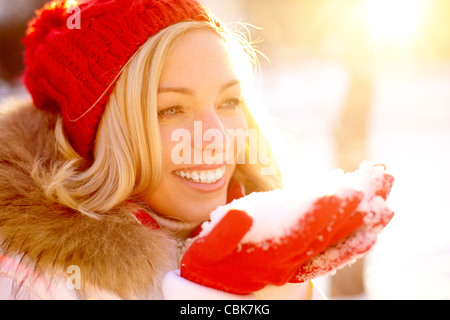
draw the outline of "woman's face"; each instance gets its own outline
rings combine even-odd
[[[218,206],[226,204],[228,185],[235,169],[236,159],[238,151],[235,146],[226,148],[226,136],[247,129],[242,103],[242,90],[225,45],[221,38],[212,31],[197,30],[186,33],[171,50],[162,72],[157,98],[158,118],[162,140],[163,153],[162,179],[157,189],[145,195],[144,199],[156,213],[189,222],[201,222],[209,218],[209,213]]]

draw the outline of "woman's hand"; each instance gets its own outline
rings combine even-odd
[[[244,210],[230,209],[206,234],[202,232],[189,247],[181,262],[180,272],[182,277],[199,284],[235,294],[247,294],[260,290],[269,284],[280,285],[290,282],[301,282],[337,268],[369,249],[375,241],[374,235],[385,226],[392,216],[387,214],[386,208],[383,204],[392,184],[391,176],[383,174],[373,181],[373,193],[359,191],[350,188],[338,194],[321,196],[306,207],[298,203],[293,207],[288,207],[295,219],[290,218],[290,226],[275,236],[270,225],[265,226],[268,235],[265,239],[256,241],[251,237],[258,220],[257,211],[252,217]],[[286,203],[273,204],[274,198],[269,191],[258,200],[265,199],[271,208],[271,217],[275,222],[279,216],[283,216],[281,211],[286,209]],[[373,202],[374,198],[383,200],[374,211]],[[276,207],[281,208],[277,213]]]
[[[290,282],[304,282],[320,276],[334,272],[340,268],[355,261],[358,258],[372,248],[376,241],[378,233],[388,224],[394,215],[394,212],[387,207],[384,202],[387,198],[392,186],[394,178],[386,173],[379,181],[379,187],[375,189],[375,193],[366,195],[365,202],[367,212],[362,225],[353,232],[351,236],[345,237],[336,236],[337,242],[319,254],[312,257],[301,266]],[[361,206],[358,210],[363,210],[365,206]]]

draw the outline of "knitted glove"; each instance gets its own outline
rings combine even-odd
[[[365,193],[351,188],[344,188],[335,194],[321,196],[310,202],[292,201],[292,194],[287,195],[281,190],[262,193],[254,193],[217,210],[211,214],[211,221],[203,225],[203,230],[187,250],[181,261],[180,273],[182,277],[199,284],[235,294],[248,294],[264,288],[268,284],[281,285],[287,282],[300,282],[305,280],[301,278],[302,273],[315,256],[323,255],[335,243],[346,243],[345,239],[356,230],[371,230],[377,223],[365,224],[366,218],[370,203],[366,201],[361,206]],[[349,257],[355,252],[359,254],[361,250],[348,250],[341,262],[347,262]],[[334,260],[329,257],[330,269],[340,265],[341,260]],[[387,192],[381,187],[377,186],[372,194]],[[378,184],[380,175],[378,174],[372,184]],[[346,249],[356,248],[345,244]],[[376,216],[378,212],[369,211]],[[243,210],[239,206],[248,208]],[[253,215],[252,210],[258,213]]]
[[[390,192],[394,179],[391,175],[383,174],[378,180],[374,182],[375,188],[367,194],[358,208],[358,210],[366,210],[367,213],[364,218],[362,226],[358,228],[350,236],[346,237],[335,236],[336,240],[342,239],[319,254],[312,257],[303,264],[297,271],[296,275],[289,282],[304,282],[326,274],[331,274],[343,267],[354,262],[358,258],[372,248],[376,241],[378,233],[387,225],[395,213],[385,205],[385,201]]]

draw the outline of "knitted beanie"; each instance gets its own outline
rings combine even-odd
[[[175,23],[186,20],[196,20],[201,21],[210,19],[205,9],[197,1],[189,0],[66,0],[50,2],[37,12],[37,17],[30,21],[24,40],[25,50],[25,67],[24,82],[30,93],[37,108],[54,112],[59,112],[62,116],[65,133],[75,151],[84,158],[91,160],[98,126],[106,104],[123,67],[144,42],[159,31]],[[68,21],[78,18],[79,26],[72,27]]]

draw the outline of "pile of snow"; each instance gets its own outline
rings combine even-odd
[[[377,224],[387,209],[384,198],[376,194],[382,188],[383,178],[386,174],[385,167],[380,165],[374,165],[363,162],[357,171],[346,173],[341,170],[334,170],[325,177],[315,180],[299,180],[299,185],[295,188],[281,189],[265,192],[255,192],[240,199],[235,200],[224,206],[219,207],[211,213],[210,221],[203,223],[199,238],[207,235],[227,213],[230,210],[234,209],[246,211],[253,218],[253,224],[251,228],[241,241],[241,243],[260,243],[266,240],[275,240],[281,238],[289,232],[301,216],[308,212],[315,201],[319,198],[326,195],[334,195],[344,199],[353,189],[361,192],[365,195],[357,210],[370,213],[365,217],[365,224]]]

